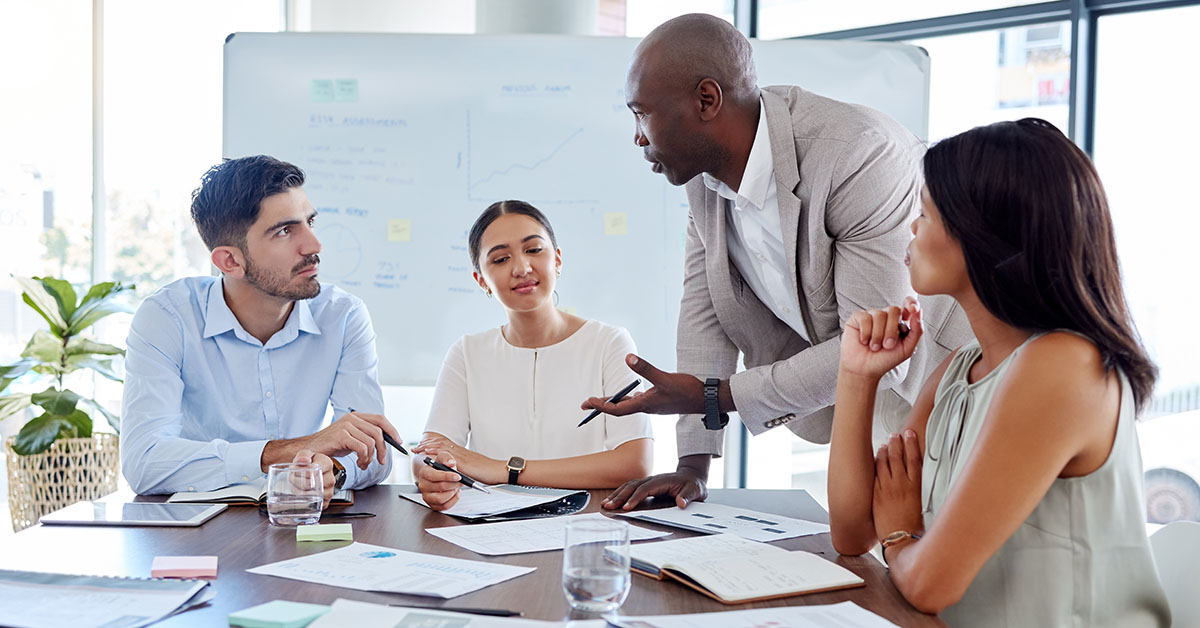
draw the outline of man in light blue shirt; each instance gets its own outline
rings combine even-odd
[[[146,494],[203,491],[262,478],[270,463],[316,461],[324,472],[326,505],[335,488],[362,488],[383,481],[392,467],[383,432],[399,440],[399,434],[383,415],[383,399],[377,380],[377,357],[372,324],[362,300],[317,279],[321,246],[312,228],[317,214],[301,188],[305,176],[297,167],[262,155],[228,161],[210,169],[193,195],[192,216],[221,277],[190,277],[173,282],[146,299],[135,314],[128,337],[121,445],[122,472],[136,493]],[[320,428],[329,404],[341,418]]]

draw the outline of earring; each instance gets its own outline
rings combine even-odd
[[[556,267],[556,277],[561,277],[561,267]]]
[[[485,295],[489,298],[492,298],[492,291],[489,289],[484,288]]]

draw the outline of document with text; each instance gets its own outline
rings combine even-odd
[[[365,591],[389,592],[449,599],[532,572],[535,568],[488,563],[410,552],[356,542],[341,548],[252,568],[248,572]]]

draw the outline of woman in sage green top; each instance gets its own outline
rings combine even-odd
[[[839,553],[861,554],[880,542],[896,587],[917,609],[940,614],[953,626],[1168,626],[1170,615],[1146,537],[1141,463],[1134,423],[1135,413],[1149,398],[1157,372],[1135,334],[1121,284],[1111,221],[1098,175],[1087,157],[1053,126],[1039,119],[983,126],[937,143],[924,156],[926,185],[907,260],[913,287],[920,295],[949,294],[963,307],[977,339],[956,351],[929,377],[904,428],[875,453],[871,446],[871,410],[880,377],[910,357],[922,333],[921,312],[915,298],[886,309],[857,312],[848,319],[842,340],[829,475],[831,538]]]

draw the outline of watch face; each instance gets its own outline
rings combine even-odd
[[[513,456],[509,461],[507,466],[511,469],[519,470],[523,470],[526,463],[525,459],[518,457]]]

